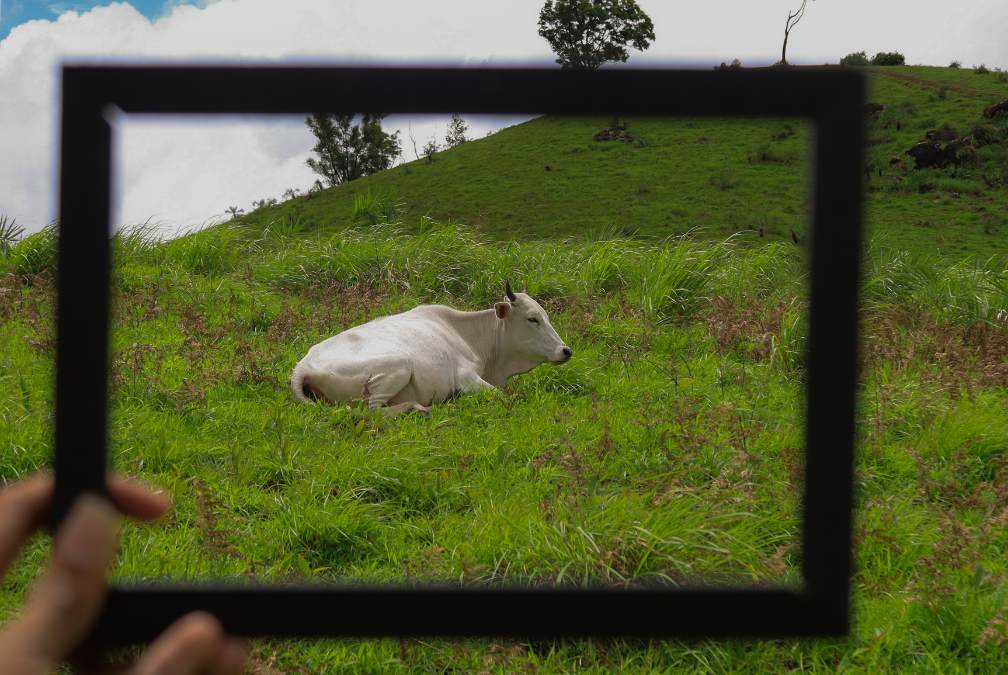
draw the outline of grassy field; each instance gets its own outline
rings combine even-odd
[[[628,122],[642,146],[590,140],[606,121],[541,119],[354,184],[288,202],[171,242],[152,242],[141,229],[115,238],[111,456],[117,469],[165,487],[177,500],[174,515],[156,527],[127,527],[117,580],[226,578],[250,581],[436,581],[448,583],[678,584],[692,582],[799,583],[804,313],[804,250],[790,241],[790,230],[803,233],[806,128],[783,122]],[[873,237],[865,258],[863,370],[858,424],[855,628],[849,640],[703,643],[612,641],[553,642],[394,640],[254,643],[254,672],[515,671],[711,671],[1002,672],[1008,670],[1008,257],[1004,183],[990,179],[1008,146],[1002,141],[967,168],[922,174],[888,159],[943,121],[959,128],[972,123],[1000,83],[968,71],[890,69],[872,78],[872,97],[888,107],[872,129],[869,219]],[[359,322],[428,301],[481,310],[500,297],[504,277],[538,297],[576,357],[563,367],[544,366],[514,380],[505,396],[465,396],[435,407],[431,415],[386,419],[361,407],[298,404],[286,386],[291,368],[313,343]],[[53,231],[25,239],[0,258],[0,479],[12,480],[46,464],[51,445]],[[41,537],[4,582],[0,616],[14,608],[46,555]],[[953,93],[952,85],[987,96]]]

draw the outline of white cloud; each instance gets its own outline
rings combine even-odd
[[[515,0],[505,3],[440,0],[417,2],[385,0],[220,0],[196,6],[166,1],[164,16],[152,22],[125,2],[81,12],[67,11],[53,21],[31,21],[15,28],[0,44],[0,91],[4,92],[0,121],[0,211],[34,230],[55,216],[58,97],[58,65],[64,60],[169,61],[282,61],[476,63],[552,63],[550,49],[535,32],[540,0]],[[118,222],[136,222],[151,217],[173,228],[203,222],[233,203],[247,207],[251,200],[309,184],[314,178],[303,164],[313,140],[301,120],[250,122],[140,120],[134,116],[119,126],[118,145],[122,161],[117,168],[122,194]],[[1002,38],[1008,28],[1008,5],[1001,0],[978,0],[969,3],[853,0],[814,2],[790,39],[789,61],[809,63],[832,61],[851,51],[902,51],[910,62],[943,65],[956,58],[966,65],[1008,66],[1008,47]],[[783,19],[793,1],[694,3],[640,0],[656,24],[657,41],[645,55],[633,55],[630,63],[716,62],[738,57],[751,66],[778,59]],[[429,120],[412,125],[419,144],[434,132],[434,123]],[[474,137],[503,120],[478,120]],[[404,137],[404,154],[412,159],[412,145]]]

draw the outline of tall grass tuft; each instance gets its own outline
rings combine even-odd
[[[25,237],[12,247],[8,253],[9,263],[13,272],[23,278],[28,279],[39,274],[55,271],[57,262],[58,232],[58,224],[54,221],[45,226],[42,230]]]
[[[953,264],[944,264],[937,256],[911,253],[881,246],[870,249],[863,290],[866,306],[902,306],[929,313],[941,320],[962,324],[970,324],[979,322],[994,323],[1008,312],[1008,259],[992,257],[985,261],[964,260]]]
[[[712,274],[720,256],[725,250],[725,245],[714,245],[708,248],[681,238],[667,241],[664,245],[646,251],[640,256],[637,272],[637,293],[641,308],[646,315],[660,322],[670,321],[689,317],[699,308],[708,295]]]
[[[208,276],[216,276],[230,271],[238,260],[240,251],[237,245],[242,237],[239,228],[229,223],[224,223],[174,239],[164,244],[164,254],[168,262],[173,264],[188,272]]]
[[[402,201],[397,201],[390,193],[379,190],[372,191],[370,187],[366,192],[354,194],[354,201],[352,211],[352,219],[354,223],[363,222],[373,225],[381,223],[398,223],[405,209]]]

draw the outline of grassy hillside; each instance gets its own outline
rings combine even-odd
[[[773,240],[789,240],[791,228],[801,235],[806,225],[809,128],[803,123],[788,120],[628,119],[628,130],[639,143],[594,142],[593,135],[609,124],[608,118],[539,118],[436,155],[432,163],[421,160],[317,194],[253,213],[245,219],[261,225],[296,216],[309,227],[342,226],[357,196],[372,194],[401,205],[403,222],[416,224],[423,214],[440,221],[464,222],[495,238],[578,235],[609,224],[622,231],[660,237],[692,231],[717,240],[743,230]],[[879,118],[869,123],[869,167],[867,220],[870,232],[901,248],[962,254],[1008,247],[1008,150],[1003,142],[979,148],[976,164],[956,169],[916,171],[904,153],[930,129],[947,125],[964,134],[984,123],[1000,134],[1008,133],[1004,124],[981,119],[982,109],[1008,97],[1008,82],[1002,73],[975,74],[970,70],[918,67],[869,68],[870,100],[887,106]]]
[[[696,581],[793,584],[799,581],[804,316],[807,308],[803,251],[789,240],[804,211],[802,160],[807,129],[770,141],[783,122],[678,125],[631,119],[629,130],[648,140],[642,147],[590,140],[600,121],[540,119],[365,181],[287,203],[169,242],[152,241],[141,230],[115,237],[111,458],[116,469],[163,486],[177,501],[174,515],[158,526],[126,527],[117,580],[221,578],[248,581],[431,581],[483,586],[510,582],[637,585]],[[551,672],[1008,671],[1008,255],[1002,235],[984,232],[982,213],[1003,213],[1003,184],[954,195],[947,187],[982,182],[1005,143],[967,169],[934,174],[934,189],[904,188],[919,175],[886,159],[919,133],[883,116],[871,132],[889,139],[871,146],[884,175],[870,178],[875,238],[866,254],[862,388],[858,420],[855,623],[850,640],[703,643],[387,640],[254,643],[255,673],[545,670]],[[518,376],[503,395],[465,396],[434,407],[430,417],[383,418],[359,405],[299,404],[288,390],[287,376],[310,345],[355,324],[428,301],[481,310],[500,296],[504,277],[538,297],[576,356],[570,363]],[[50,447],[54,231],[45,231],[0,254],[0,479],[12,480],[47,464]],[[974,100],[938,93],[898,75],[942,81],[926,69],[894,69],[873,79],[873,100],[891,96],[890,113],[966,124]],[[40,537],[4,581],[0,617],[14,610],[44,559],[48,543]],[[942,227],[912,226],[913,214],[942,214]],[[767,144],[772,159],[746,159],[750,144]],[[725,241],[749,213],[756,229]],[[673,239],[663,235],[692,228],[706,212],[704,228]]]

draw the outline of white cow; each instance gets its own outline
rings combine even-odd
[[[291,384],[295,396],[302,400],[320,399],[334,402],[364,398],[371,408],[383,407],[388,415],[414,410],[427,414],[432,403],[442,401],[458,393],[502,387],[511,376],[524,373],[545,362],[562,363],[570,359],[572,351],[557,334],[542,307],[526,293],[514,293],[507,283],[505,298],[491,309],[472,312],[460,311],[444,305],[423,305],[399,314],[379,318],[347,330],[312,347],[292,371]]]

